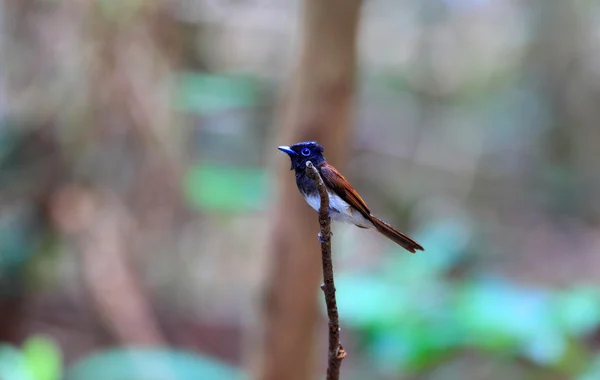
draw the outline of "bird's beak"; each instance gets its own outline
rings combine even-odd
[[[277,148],[281,151],[286,153],[291,156],[296,155],[298,154],[288,146],[280,146]]]

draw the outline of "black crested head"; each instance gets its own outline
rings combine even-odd
[[[326,161],[323,155],[324,148],[321,145],[314,141],[309,142],[300,142],[290,146],[279,146],[278,149],[286,153],[290,158],[291,162],[291,166],[290,170],[302,171],[305,169],[307,161],[311,161],[316,166]]]

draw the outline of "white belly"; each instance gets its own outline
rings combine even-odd
[[[370,228],[374,228],[373,224],[369,220],[365,219],[361,213],[350,207],[350,205],[338,196],[328,191],[330,203],[330,215],[332,219],[337,221],[354,224],[363,227]],[[318,212],[320,208],[320,196],[318,195],[304,197],[307,203]]]

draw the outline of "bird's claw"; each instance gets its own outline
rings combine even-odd
[[[320,231],[318,234],[318,239],[320,243],[324,243],[324,240],[322,235]],[[329,233],[330,239],[333,235],[333,233],[331,232]]]

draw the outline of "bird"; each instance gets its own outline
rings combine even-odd
[[[306,164],[309,160],[318,171],[326,187],[330,203],[329,212],[331,219],[340,222],[353,224],[360,228],[367,229],[373,229],[410,252],[424,251],[423,247],[410,237],[372,214],[364,200],[339,171],[329,164],[323,154],[324,147],[315,141],[307,141],[288,146],[279,146],[278,149],[288,155],[291,161],[290,170],[295,170],[296,183],[299,191],[309,205],[318,212],[320,207],[320,196],[317,188],[306,172]]]

